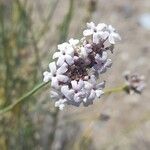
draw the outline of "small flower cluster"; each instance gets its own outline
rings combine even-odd
[[[111,68],[112,62],[110,58],[108,58],[108,49],[113,53],[114,45],[116,40],[120,40],[120,36],[111,25],[107,25],[103,23],[99,23],[97,26],[92,22],[87,24],[87,29],[83,31],[83,37],[80,41],[76,39],[70,39],[69,41],[58,45],[58,52],[55,52],[53,56],[54,61],[49,64],[50,72],[46,71],[43,73],[44,77],[44,82],[51,81],[51,86],[52,88],[51,93],[51,97],[56,100],[55,105],[57,107],[61,110],[64,108],[65,104],[71,105],[78,106],[82,103],[85,106],[91,105],[96,98],[100,98],[103,93],[103,89],[105,86],[105,81],[99,82],[98,84],[99,75],[106,72],[107,68]]]
[[[131,94],[135,92],[136,93],[141,94],[144,89],[146,85],[144,81],[144,76],[140,76],[137,74],[132,74],[132,75],[128,72],[127,71],[124,75],[126,82],[127,87],[126,90],[129,94]]]

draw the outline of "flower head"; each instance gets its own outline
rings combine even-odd
[[[139,94],[141,94],[144,89],[146,85],[144,81],[144,76],[140,76],[137,74],[132,74],[132,75],[128,72],[127,71],[124,75],[126,81],[127,89],[126,89],[128,93],[133,94],[131,93],[135,92]]]
[[[105,81],[98,82],[100,74],[105,73],[107,69],[111,67],[112,63],[111,59],[108,56],[108,49],[112,52],[116,40],[119,39],[119,35],[112,26],[109,26],[103,23],[99,23],[97,26],[92,22],[87,24],[87,29],[82,32],[84,37],[80,40],[76,39],[70,39],[69,41],[58,45],[58,52],[55,52],[53,56],[54,62],[49,63],[49,70],[51,71],[46,71],[43,73],[44,77],[43,81],[46,82],[51,81],[51,88],[52,86],[51,96],[55,101],[55,106],[62,110],[66,104],[70,105],[79,106],[82,104],[85,106],[92,104],[95,99],[100,98],[103,93],[103,90],[105,86]]]

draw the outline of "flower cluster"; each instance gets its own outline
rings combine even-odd
[[[71,39],[67,42],[58,45],[58,52],[55,52],[53,56],[54,61],[49,64],[50,72],[46,71],[43,73],[44,77],[44,82],[51,81],[51,97],[56,100],[55,102],[55,106],[62,110],[66,104],[71,105],[78,106],[82,103],[85,106],[91,105],[96,98],[100,98],[103,93],[103,89],[105,86],[105,81],[99,82],[98,81],[100,74],[105,73],[107,69],[111,67],[112,63],[111,59],[108,56],[108,50],[113,52],[114,46],[116,40],[120,40],[120,36],[111,25],[107,25],[103,23],[99,23],[97,26],[92,22],[87,24],[87,29],[83,31],[83,38],[80,40],[75,39]]]
[[[126,90],[129,94],[131,94],[135,92],[136,93],[141,94],[144,89],[146,85],[144,81],[144,76],[140,76],[137,74],[131,74],[128,72],[127,71],[124,75],[126,82],[127,87]]]

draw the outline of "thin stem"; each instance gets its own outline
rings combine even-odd
[[[0,114],[6,113],[7,112],[13,109],[15,106],[24,101],[28,99],[27,98],[34,94],[34,93],[46,85],[47,85],[48,81],[47,83],[42,82],[42,83],[38,85],[30,91],[28,92],[20,98],[10,105],[1,110],[0,109]]]
[[[106,95],[113,93],[117,93],[120,92],[125,91],[125,90],[127,87],[127,85],[124,85],[122,86],[109,89],[106,89],[104,92],[105,96]]]

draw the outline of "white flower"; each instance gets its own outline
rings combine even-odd
[[[93,33],[93,42],[97,44],[101,41],[99,40],[103,40],[107,39],[108,35],[109,37],[109,32],[105,31],[98,31],[100,32]]]
[[[80,40],[76,39],[71,38],[69,41],[70,45],[72,45],[74,47],[80,42],[78,41]]]
[[[105,30],[104,29],[108,26],[104,23],[100,23],[96,26],[96,30],[99,31]]]
[[[121,38],[119,34],[115,32],[115,30],[110,24],[108,27],[109,35],[108,39],[111,44],[115,44],[115,40],[121,40]]]
[[[88,90],[92,90],[89,92],[93,94],[92,95],[90,94],[91,95],[87,98],[91,99],[95,96],[94,95],[98,97],[99,98],[103,93],[102,89],[104,88],[105,84],[105,82],[102,82],[98,84],[97,85],[96,78],[94,75],[92,75],[89,81],[85,81],[84,84],[85,82],[85,88]]]
[[[96,28],[94,23],[93,22],[87,23],[87,27],[90,28],[83,31],[83,35],[86,37],[87,36],[89,36],[93,34]]]
[[[65,62],[69,65],[73,64],[74,60],[73,62],[74,51],[73,47],[69,44],[68,43],[64,43],[59,45],[58,46],[58,50],[59,48],[60,52],[55,52],[53,56],[53,59],[58,58],[57,63],[58,66],[64,65],[62,64]]]
[[[50,73],[48,75],[50,76],[51,80],[51,86],[57,88],[59,88],[59,81],[61,82],[65,82],[64,83],[68,81],[69,79],[66,75],[62,75],[68,70],[67,68],[67,64],[64,63],[61,67],[57,69],[55,62],[53,62],[49,64]]]
[[[47,82],[51,80],[51,73],[47,71],[46,70],[43,74],[44,78],[43,79],[44,82]]]
[[[94,30],[96,26],[95,27],[95,23],[91,22],[89,23],[87,23],[87,27],[90,29],[93,29]]]
[[[96,98],[100,98],[103,93],[104,85],[105,87],[105,82],[96,83],[98,80],[101,73],[107,72],[107,68],[111,67],[112,61],[108,57],[108,50],[113,50],[114,46],[116,40],[120,38],[119,34],[115,32],[115,30],[112,26],[108,26],[104,23],[100,23],[96,26],[93,22],[89,22],[91,23],[87,23],[87,29],[83,31],[84,37],[80,41],[80,45],[78,39],[74,39],[72,38],[67,42],[58,45],[58,50],[60,51],[54,53],[53,58],[56,61],[49,64],[50,72],[46,71],[43,73],[44,77],[43,82],[47,82],[51,80],[51,88],[52,86],[51,96],[55,101],[55,107],[57,107],[61,110],[63,110],[66,104],[69,105],[80,106],[80,104],[87,106],[94,103],[93,102]],[[135,82],[134,84],[134,88],[135,86],[137,91],[141,91],[144,87],[141,85],[137,87]],[[106,41],[110,41],[107,44]]]
[[[86,58],[91,51],[92,53],[92,49],[91,46],[92,48],[91,44],[87,44],[85,45],[80,48],[81,52],[80,53],[81,57]]]
[[[65,106],[65,104],[63,103],[67,102],[67,99],[59,99],[59,100],[55,102],[55,107],[59,107],[60,110],[63,110]]]

